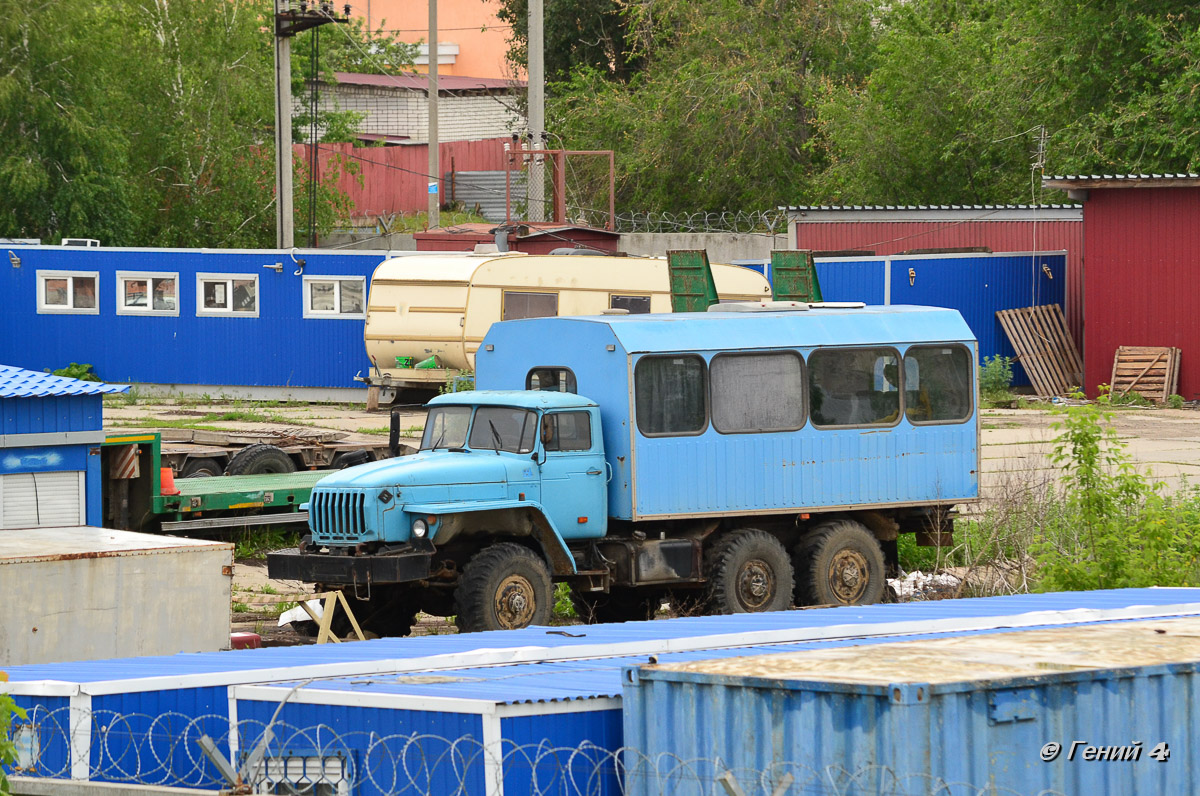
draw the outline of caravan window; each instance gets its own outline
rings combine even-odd
[[[503,291],[503,305],[502,320],[511,320],[528,318],[549,317],[558,316],[558,293],[540,293]]]
[[[258,276],[254,274],[229,274],[201,273],[197,276],[197,315],[232,315],[242,317],[258,317]]]
[[[37,274],[38,286],[38,298],[37,309],[38,313],[59,313],[98,314],[97,285],[99,272],[65,271],[48,271],[38,270]]]
[[[889,348],[862,348],[858,349],[819,349],[811,354],[808,361],[810,410],[813,424],[819,427],[835,427],[888,426],[898,423],[900,407],[899,353]]]
[[[178,316],[177,287],[177,273],[117,272],[117,314],[167,315]]]
[[[803,389],[803,363],[798,353],[794,352],[759,353],[720,355],[713,357],[710,366],[712,420],[714,428],[720,433],[746,433],[797,430],[805,424]]]
[[[905,410],[907,419],[914,424],[963,422],[971,417],[973,395],[971,356],[964,346],[913,346],[905,353]]]
[[[645,314],[651,312],[651,296],[647,295],[643,296],[639,295],[616,295],[610,295],[610,309],[624,309],[630,314]]]
[[[570,369],[558,367],[533,368],[527,375],[526,389],[533,391],[542,391],[565,392],[574,394],[578,392],[575,375]]]
[[[693,435],[702,433],[707,425],[707,415],[704,360],[691,354],[670,356],[648,356],[640,359],[635,369],[635,403],[638,428],[644,436]]]

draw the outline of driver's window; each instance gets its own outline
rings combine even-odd
[[[548,452],[561,451],[581,451],[590,450],[592,446],[591,436],[590,415],[586,412],[562,412],[544,415],[542,419],[541,434],[544,449]]]

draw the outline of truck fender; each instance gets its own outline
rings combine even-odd
[[[528,501],[506,501],[479,503],[458,503],[412,504],[406,506],[405,510],[412,513],[437,515],[481,513],[493,511],[514,512],[525,512],[532,530],[528,535],[539,545],[554,575],[572,575],[577,571],[575,561],[562,537],[539,503]],[[436,545],[438,541],[436,533],[431,540]]]

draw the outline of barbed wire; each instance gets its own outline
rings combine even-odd
[[[742,234],[784,234],[788,225],[788,213],[772,210],[754,211],[743,211],[680,213],[661,213],[637,212],[617,214],[616,222],[617,230],[624,233],[646,232],[659,233],[682,232],[724,232]]]
[[[857,767],[778,761],[759,769],[729,765],[720,757],[685,758],[670,754],[649,755],[629,747],[610,749],[585,740],[574,746],[556,746],[549,742],[520,744],[503,739],[488,744],[470,734],[454,737],[415,732],[386,734],[371,730],[350,730],[319,724],[302,728],[277,721],[242,720],[232,727],[228,717],[214,713],[193,718],[174,711],[158,715],[36,707],[12,728],[22,753],[12,774],[65,780],[86,771],[89,780],[146,785],[220,789],[231,786],[201,748],[204,735],[246,775],[244,782],[254,792],[322,792],[316,786],[325,785],[333,794],[368,791],[403,796],[486,793],[502,781],[505,792],[537,796],[793,796],[803,794],[909,796],[1016,796],[1018,791],[994,785],[949,781],[927,772],[898,772],[883,764]],[[242,765],[260,744],[266,752],[257,765]],[[1046,791],[1039,796],[1060,796],[1058,791]]]

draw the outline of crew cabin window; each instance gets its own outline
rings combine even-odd
[[[810,414],[814,425],[821,427],[893,426],[899,419],[901,387],[898,352],[889,348],[863,348],[859,349],[819,349],[811,354],[808,361]]]
[[[773,352],[714,356],[710,364],[712,420],[714,428],[720,433],[747,433],[797,430],[805,424],[803,393],[803,362],[796,352]]]
[[[624,309],[630,314],[645,314],[651,312],[651,296],[627,295],[615,295],[610,295],[610,309]]]
[[[37,313],[95,314],[99,312],[97,294],[98,272],[54,271],[39,271],[37,273],[38,286],[37,303]]]
[[[178,273],[169,273],[117,272],[117,314],[140,315],[157,315],[178,316]]]
[[[587,412],[558,412],[544,415],[542,421],[542,440],[544,448],[547,452],[564,451],[587,451],[592,447],[590,418]]]
[[[308,318],[324,318],[361,319],[365,318],[365,277],[351,277],[305,276],[304,281],[304,298],[303,317]]]
[[[971,355],[964,346],[922,346],[909,348],[905,355],[905,413],[909,421],[915,424],[963,422],[971,417],[973,393]]]
[[[635,405],[638,428],[644,436],[696,435],[702,433],[707,425],[707,415],[704,362],[699,356],[648,356],[640,359],[635,369]]]
[[[540,293],[504,291],[502,320],[511,320],[528,318],[551,317],[558,316],[558,293]]]
[[[219,315],[243,317],[258,317],[259,310],[258,299],[258,276],[251,274],[202,274],[197,274],[197,315]]]
[[[559,368],[547,367],[533,369],[527,374],[526,385],[526,390],[539,391],[564,392],[573,394],[577,393],[576,377],[569,368]]]

